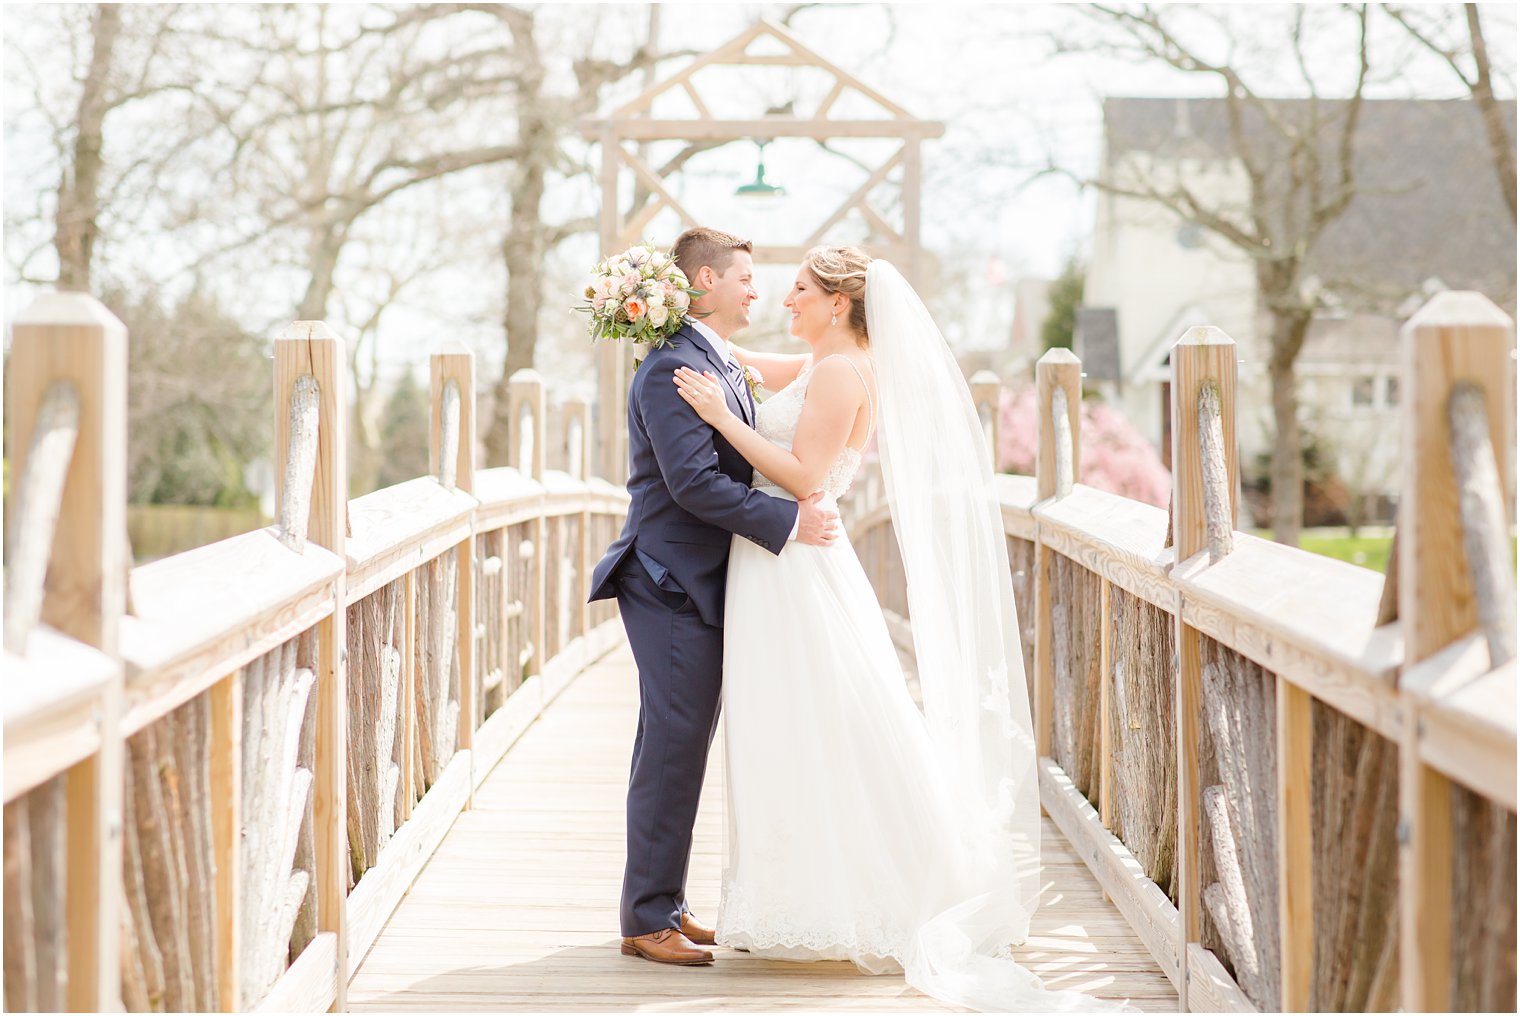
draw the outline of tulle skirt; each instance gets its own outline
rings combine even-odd
[[[948,787],[937,761],[926,723],[909,692],[875,594],[846,536],[825,549],[791,542],[778,557],[739,537],[733,538],[726,593],[723,704],[727,778],[728,838],[717,940],[772,958],[849,960],[871,973],[901,970],[913,935],[924,922],[973,891]]]

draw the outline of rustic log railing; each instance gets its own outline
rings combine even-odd
[[[475,469],[474,367],[471,353],[454,346],[432,356],[431,474],[349,501],[344,463],[343,343],[320,322],[297,322],[275,342],[276,525],[132,569],[125,541],[126,331],[97,301],[77,293],[45,296],[15,325],[7,391],[16,486],[8,536],[5,686],[5,1002],[7,1010],[341,1010],[346,983],[400,898],[495,762],[566,683],[621,638],[612,607],[585,605],[592,550],[610,542],[626,513],[627,494],[587,475],[586,406],[566,408],[569,473],[545,468],[548,421],[541,381],[524,371],[511,385],[529,435],[512,468]]]
[[[1374,572],[1238,533],[1234,343],[1217,328],[1193,328],[1172,348],[1173,513],[1072,482],[1080,466],[1080,363],[1066,350],[1052,350],[1037,365],[1039,447],[1036,477],[998,477],[1037,731],[1042,803],[1175,984],[1185,1011],[1515,1010],[1516,680],[1508,431],[1514,338],[1510,319],[1478,294],[1448,293],[1435,297],[1403,330],[1405,486],[1389,586]],[[899,641],[908,646],[904,579],[878,477],[867,472],[846,501],[848,527]]]

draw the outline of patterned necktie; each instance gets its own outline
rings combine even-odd
[[[749,395],[743,369],[734,359],[726,359],[726,370],[728,378],[737,392],[747,412],[749,408]]]

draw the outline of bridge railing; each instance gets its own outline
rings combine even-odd
[[[1172,350],[1173,510],[1169,512],[1080,484],[1081,366],[1068,351],[1053,350],[1037,365],[1038,475],[998,477],[1037,733],[1043,805],[1172,980],[1187,1010],[1510,1010],[1515,1007],[1516,681],[1508,430],[1513,417],[1513,323],[1477,294],[1446,293],[1434,298],[1403,330],[1405,413],[1403,437],[1405,484],[1389,581],[1373,572],[1236,531],[1235,346],[1218,328],[1192,328]],[[877,475],[866,474],[847,503],[850,531],[900,644],[911,649],[903,571]],[[981,378],[971,387],[979,404],[997,406]]]
[[[620,633],[608,607],[585,605],[591,557],[621,525],[627,494],[587,475],[585,406],[566,409],[567,473],[545,469],[548,423],[542,383],[529,371],[512,380],[512,396],[524,438],[511,468],[474,469],[473,356],[457,347],[432,356],[431,474],[349,501],[344,464],[346,401],[342,342],[319,322],[298,322],[275,342],[274,372],[279,520],[269,527],[132,569],[125,540],[126,330],[89,296],[46,296],[15,325],[8,387],[14,485],[7,548],[5,640],[5,1000],[7,1010],[341,1010],[345,984],[395,906],[489,769],[570,678],[616,643]]]

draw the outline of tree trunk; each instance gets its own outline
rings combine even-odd
[[[544,231],[538,209],[544,192],[544,167],[534,159],[520,168],[513,194],[512,225],[502,249],[508,273],[506,309],[504,316],[507,347],[502,373],[496,386],[492,423],[486,439],[487,466],[508,464],[510,445],[515,429],[510,418],[509,385],[514,372],[534,367],[539,315],[543,299],[542,265],[545,252]]]
[[[375,418],[383,411],[378,392],[372,386],[367,390],[361,387],[356,394],[352,410],[352,427],[349,443],[349,462],[348,467],[350,496],[358,496],[378,489],[380,471],[383,464],[380,429]]]
[[[1292,546],[1298,546],[1303,522],[1303,470],[1301,436],[1297,413],[1298,406],[1295,365],[1306,336],[1312,314],[1308,307],[1292,305],[1297,302],[1286,290],[1295,274],[1291,269],[1263,269],[1259,274],[1262,299],[1271,310],[1269,367],[1275,434],[1271,463],[1271,491],[1274,540]],[[1271,289],[1267,284],[1268,278],[1276,285]]]
[[[1484,122],[1485,130],[1503,196],[1512,217],[1516,216],[1516,169],[1514,141],[1506,128],[1506,122],[1511,120],[1494,95],[1491,78],[1490,62],[1479,16],[1479,5],[1474,3],[1464,4],[1476,69],[1476,79],[1471,90]]]
[[[98,233],[99,182],[102,166],[103,122],[110,105],[107,95],[115,48],[121,27],[121,7],[116,4],[97,4],[91,18],[92,55],[83,85],[76,117],[77,129],[71,166],[65,169],[60,183],[55,223],[55,246],[59,260],[59,289],[87,292],[90,288],[93,250]]]
[[[327,305],[333,288],[337,261],[345,240],[344,232],[330,224],[314,225],[309,250],[309,266],[310,274],[307,288],[296,311],[296,319],[305,321],[324,320],[327,312]]]
[[[507,465],[514,428],[510,415],[509,384],[514,372],[533,367],[538,331],[538,320],[543,298],[543,267],[547,246],[541,208],[547,172],[558,157],[558,136],[554,127],[534,104],[525,103],[518,119],[518,136],[522,154],[512,181],[510,226],[502,247],[508,279],[504,321],[507,349],[501,376],[496,384],[492,420],[484,442],[487,466]],[[541,95],[544,73],[529,21],[527,27],[518,27],[518,50],[525,58],[518,89],[522,95]]]
[[[1297,416],[1296,378],[1291,364],[1279,364],[1274,357],[1270,371],[1275,437],[1271,461],[1271,484],[1273,535],[1278,542],[1292,546],[1299,545],[1303,516],[1303,475],[1300,432]]]
[[[1360,484],[1354,484],[1351,489],[1347,505],[1347,526],[1349,538],[1354,539],[1358,538],[1366,513],[1364,509],[1366,496]]]

